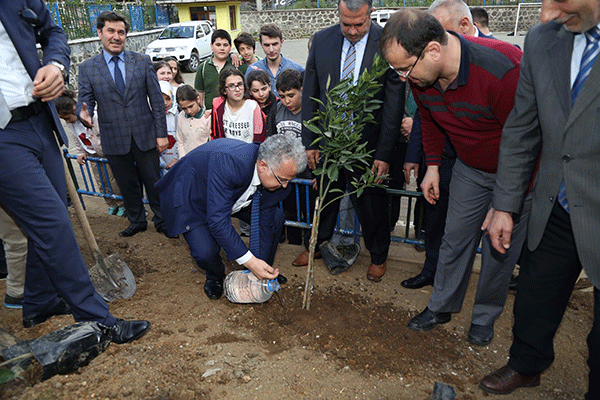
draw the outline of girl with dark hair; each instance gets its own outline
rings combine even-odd
[[[176,100],[182,110],[178,116],[177,128],[176,132],[179,157],[181,158],[194,149],[210,140],[211,128],[211,111],[203,108],[201,98],[199,94],[192,86],[183,84],[177,89],[176,96]]]
[[[268,116],[273,105],[276,104],[277,98],[272,91],[270,79],[267,73],[262,70],[252,70],[247,74],[246,83],[249,89],[249,94],[259,105],[263,113]]]
[[[181,72],[180,64],[178,62],[175,57],[169,56],[164,59],[164,61],[168,63],[170,66],[172,71],[173,77],[171,83],[174,88],[176,88],[185,83],[182,75]]]
[[[222,95],[213,100],[212,124],[211,137],[214,139],[223,137],[232,138],[244,141],[248,143],[255,142],[263,142],[266,137],[266,124],[265,117],[259,105],[256,101],[247,98],[244,76],[240,71],[232,67],[225,67],[220,74],[218,91]]]
[[[165,61],[158,61],[153,64],[155,72],[157,73],[158,79],[160,81],[166,81],[170,83],[172,82],[173,78],[173,73],[170,65]]]

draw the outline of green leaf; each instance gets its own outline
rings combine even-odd
[[[3,368],[0,368],[0,384],[3,384],[8,382],[16,378],[17,376],[12,370]]]

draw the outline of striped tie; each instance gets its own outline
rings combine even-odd
[[[574,104],[576,99],[588,76],[591,70],[595,60],[600,50],[599,42],[600,38],[600,31],[597,26],[584,33],[587,40],[587,43],[582,57],[579,71],[572,88],[571,98],[572,100],[572,104]]]
[[[574,105],[578,95],[586,80],[600,51],[599,41],[600,39],[600,31],[597,26],[584,33],[587,41],[582,57],[579,71],[572,88],[571,97],[572,105]],[[559,189],[558,196],[558,202],[569,214],[569,207],[564,179]]]
[[[249,250],[255,257],[260,258],[260,224],[259,220],[260,210],[260,202],[261,192],[262,186],[259,186],[254,194],[252,198],[251,209],[251,225],[250,229]]]
[[[354,43],[350,43],[350,47],[346,56],[343,67],[342,74],[342,80],[349,78],[353,73],[355,68],[356,58],[356,49]]]

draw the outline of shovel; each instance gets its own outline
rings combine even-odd
[[[114,253],[105,258],[101,253],[80,200],[67,166],[65,158],[63,158],[63,162],[65,170],[68,193],[73,203],[78,218],[82,226],[87,242],[91,249],[93,258],[97,263],[89,269],[90,278],[96,290],[105,301],[110,302],[116,299],[127,298],[132,297],[136,290],[136,283],[135,278],[132,272],[118,253]]]

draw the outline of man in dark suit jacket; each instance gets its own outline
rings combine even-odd
[[[0,202],[28,237],[28,253],[23,310],[23,324],[26,328],[38,325],[55,315],[72,313],[76,321],[96,321],[111,330],[114,342],[125,343],[141,337],[150,327],[150,322],[117,320],[109,312],[107,304],[96,292],[90,280],[87,268],[79,250],[66,207],[66,184],[62,158],[54,133],[64,145],[68,142],[52,100],[62,93],[69,65],[70,50],[65,34],[53,21],[43,0],[16,0],[8,2],[0,2],[0,159]],[[36,31],[21,15],[35,19],[44,28]],[[38,57],[36,41],[43,46],[43,67]]]
[[[303,87],[302,106],[302,120],[311,120],[319,105],[311,97],[326,101],[327,81],[331,78],[330,89],[342,79],[343,66],[348,55],[352,53],[352,47],[356,50],[355,70],[351,71],[355,83],[360,73],[371,67],[375,56],[378,52],[382,28],[376,24],[371,24],[372,0],[343,0],[339,2],[340,24],[325,29],[315,34],[307,63]],[[376,123],[365,126],[362,139],[367,143],[367,150],[374,150],[373,170],[380,176],[388,173],[395,146],[398,141],[404,105],[405,86],[391,69],[378,80],[383,85],[376,98],[383,101],[382,107],[374,113]],[[367,276],[371,280],[378,282],[385,273],[386,262],[390,241],[389,221],[387,213],[387,197],[383,189],[367,189],[361,197],[352,196],[362,228],[363,239],[367,248],[371,254],[371,263]],[[318,240],[318,244],[330,239],[335,227],[340,202],[336,201],[322,212]],[[302,135],[304,144],[307,149],[308,164],[311,169],[315,169],[319,159],[319,147],[311,144],[316,137],[314,133],[303,127]],[[351,172],[345,170],[332,186],[344,191],[359,171]],[[300,258],[309,259],[306,251],[298,257],[297,262]],[[331,194],[332,198],[338,194]]]
[[[79,66],[79,95],[77,107],[77,113],[86,124],[91,125],[91,116],[97,102],[98,123],[102,136],[102,146],[121,192],[130,226],[118,234],[127,237],[146,230],[147,226],[145,210],[139,180],[143,181],[151,208],[154,213],[153,221],[157,232],[164,232],[164,224],[161,214],[158,194],[153,186],[160,178],[159,153],[166,149],[168,145],[164,104],[157,77],[148,56],[124,50],[128,28],[128,21],[121,15],[113,11],[104,11],[97,18],[98,35],[102,41],[103,51],[98,55],[86,61]]]
[[[291,135],[274,135],[261,144],[244,142],[226,138],[214,140],[195,149],[180,160],[156,185],[159,191],[167,232],[172,235],[183,234],[190,248],[192,256],[200,268],[206,271],[205,293],[211,299],[218,299],[222,295],[225,270],[219,251],[224,250],[228,258],[248,268],[260,279],[273,279],[278,277],[279,271],[272,266],[284,221],[284,216],[277,204],[289,195],[288,182],[306,167],[305,150],[300,141]],[[231,223],[231,215],[251,224],[250,251]],[[256,214],[250,212],[255,201],[260,201]],[[257,216],[260,222],[255,232],[255,224],[259,221],[252,221]]]
[[[550,366],[554,359],[553,340],[582,266],[594,287],[594,323],[588,338],[589,390],[585,399],[600,399],[600,248],[597,241],[600,236],[600,180],[598,176],[600,161],[600,121],[598,114],[600,103],[600,61],[593,56],[600,50],[600,5],[597,0],[550,0],[542,4],[541,19],[544,23],[533,28],[527,35],[514,108],[507,121],[502,134],[497,176],[493,199],[494,215],[487,227],[494,247],[503,253],[511,246],[512,215],[519,213],[539,156],[539,167],[532,190],[532,209],[528,229],[528,241],[524,251],[514,309],[514,337],[507,365],[484,378],[480,385],[484,390],[496,393],[508,393],[518,387],[539,385],[541,373]]]

